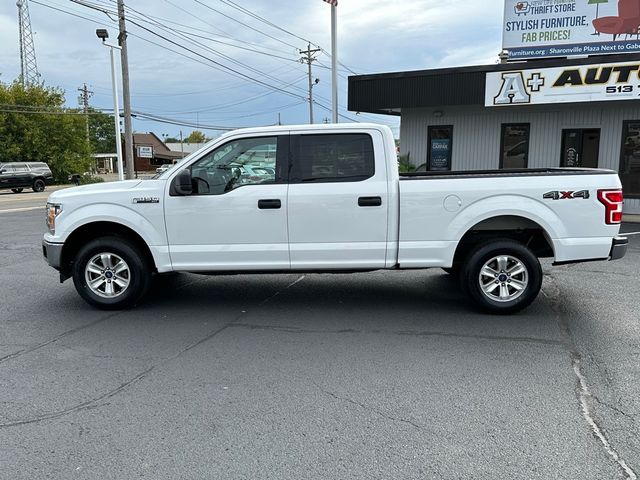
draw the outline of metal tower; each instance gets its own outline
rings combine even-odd
[[[39,83],[40,74],[38,73],[34,42],[28,6],[28,0],[17,0],[16,4],[18,8],[19,31],[20,39],[21,78],[21,83],[25,86]]]

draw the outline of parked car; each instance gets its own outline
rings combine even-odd
[[[143,182],[136,180],[80,187],[52,193],[48,201],[48,231],[43,238],[43,253],[50,265],[59,270],[62,281],[72,277],[78,293],[89,303],[105,310],[135,305],[149,288],[152,275],[175,271],[208,274],[250,273],[335,272],[439,268],[457,276],[463,288],[477,304],[487,311],[504,314],[519,311],[534,301],[540,291],[543,275],[539,258],[551,258],[555,265],[622,258],[626,254],[628,239],[618,236],[622,219],[623,198],[620,179],[615,171],[591,169],[540,169],[475,172],[424,172],[399,175],[393,134],[388,127],[370,124],[344,124],[255,128],[229,132],[157,178]],[[239,163],[272,146],[275,178],[267,183],[259,174],[254,183],[242,182]]]
[[[10,163],[0,163],[0,189],[10,189],[15,193],[20,193],[26,188],[31,188],[35,192],[40,192],[44,191],[46,186],[52,184],[53,180],[52,172],[46,163],[42,162],[12,162]]]

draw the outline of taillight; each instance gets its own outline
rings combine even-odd
[[[623,191],[619,189],[615,190],[598,190],[598,199],[605,207],[606,214],[605,219],[606,224],[611,225],[621,224],[623,215]]]

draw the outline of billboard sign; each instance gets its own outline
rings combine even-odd
[[[505,106],[605,101],[636,100],[640,99],[640,62],[626,62],[613,64],[593,64],[548,68],[528,69],[486,73],[485,107]]]
[[[562,57],[627,53],[640,51],[640,0],[539,0],[505,0],[503,47],[509,54],[508,60],[520,60],[549,57]]]

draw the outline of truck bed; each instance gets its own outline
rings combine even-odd
[[[547,176],[589,175],[618,174],[614,170],[583,168],[542,168],[538,169],[513,169],[491,170],[448,171],[427,171],[404,173],[400,173],[400,180],[414,180],[434,178],[440,179],[447,178],[510,177]]]

